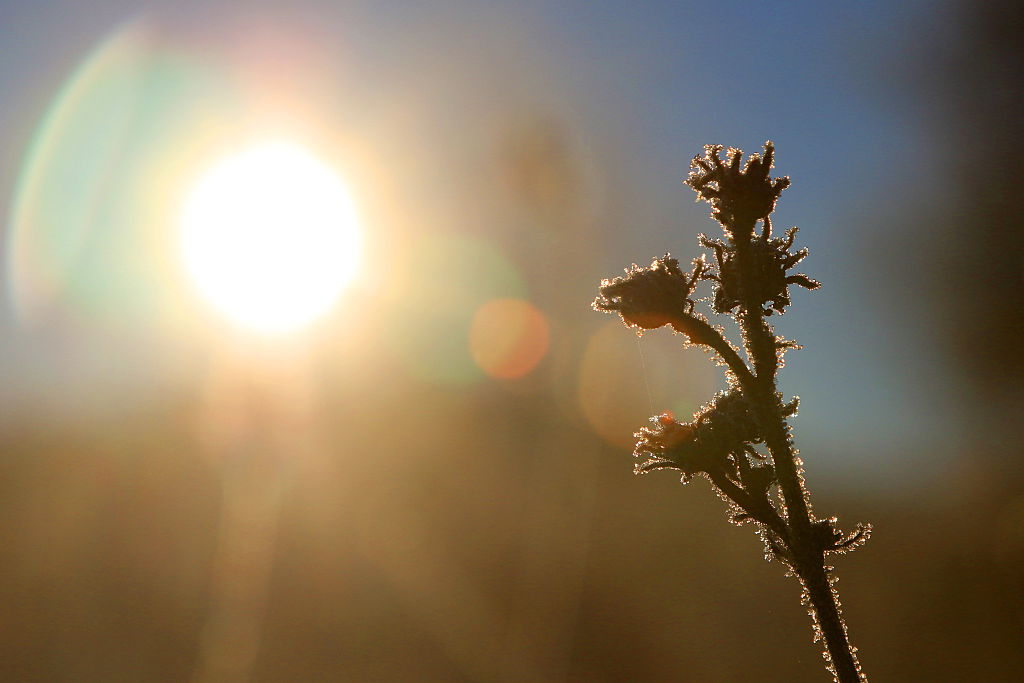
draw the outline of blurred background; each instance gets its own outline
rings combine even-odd
[[[825,283],[816,293],[799,290],[777,329],[806,347],[788,355],[782,389],[803,399],[794,425],[817,513],[876,525],[867,547],[835,561],[850,631],[868,673],[879,681],[1015,681],[1024,662],[1024,454],[1016,441],[1022,408],[1021,82],[1021,8],[1013,3],[515,2],[295,2],[14,0],[0,3],[0,215],[5,216],[0,324],[0,595],[0,679],[15,681],[826,681],[795,581],[767,562],[751,529],[732,526],[704,479],[682,488],[671,473],[632,476],[631,435],[653,413],[689,414],[724,386],[718,367],[664,330],[637,335],[589,308],[600,279],[667,252],[689,261],[699,233],[717,228],[681,181],[706,142],[755,150],[768,138],[778,147],[776,173],[793,177],[775,215],[775,227],[800,226],[799,244],[812,249],[803,271]],[[215,230],[212,216],[259,218],[264,206],[316,205],[308,191],[321,171],[347,193],[346,272],[326,274],[327,296],[303,319],[270,318],[231,260],[246,249],[244,233],[196,253],[217,265],[210,285],[182,245],[190,198],[216,165],[270,140],[288,142],[310,163],[283,169],[292,193],[275,198],[244,174],[199,226]],[[304,272],[272,262],[260,282],[306,282]]]

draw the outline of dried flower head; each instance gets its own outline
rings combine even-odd
[[[644,329],[653,329],[679,321],[683,314],[692,309],[693,302],[689,299],[707,267],[702,259],[695,261],[693,273],[689,277],[680,269],[678,260],[667,255],[654,259],[650,267],[642,268],[633,263],[624,276],[603,280],[599,288],[599,295],[592,304],[596,310],[607,312],[618,312],[628,326]]]
[[[803,274],[788,275],[788,271],[808,255],[807,249],[790,252],[797,231],[795,227],[787,231],[785,237],[771,238],[771,222],[766,219],[763,233],[750,241],[747,246],[752,270],[756,277],[746,286],[754,304],[763,307],[771,305],[763,311],[770,315],[772,310],[781,313],[791,303],[788,287],[793,284],[809,289],[816,289],[821,284]],[[713,308],[717,313],[729,313],[740,305],[740,279],[736,247],[731,244],[701,236],[701,244],[714,250],[719,274],[707,274],[703,277],[716,281]]]
[[[738,460],[752,451],[752,446],[763,441],[759,426],[740,388],[734,388],[727,392],[722,392],[693,416],[693,422],[680,424],[667,413],[651,418],[654,427],[644,427],[634,434],[638,439],[634,452],[635,456],[644,460],[636,468],[641,472],[668,468],[680,470],[685,476],[704,472],[713,476],[722,473],[736,480],[740,477],[742,467]],[[796,401],[783,406],[782,413],[787,416],[795,413]]]
[[[712,207],[712,217],[723,225],[731,238],[746,239],[751,236],[755,222],[768,216],[774,209],[778,197],[790,182],[789,177],[773,178],[768,176],[773,165],[774,147],[770,141],[765,143],[763,156],[753,153],[741,167],[742,150],[729,148],[725,162],[719,156],[724,146],[718,145],[706,145],[704,157],[696,156],[691,163],[691,173],[685,182],[697,192],[699,199],[707,200]]]
[[[686,424],[676,421],[669,413],[651,418],[652,427],[643,427],[633,435],[639,439],[633,453],[640,461],[635,468],[638,474],[659,469],[675,469],[683,472],[683,481],[687,481],[691,475],[721,471],[723,464],[718,453],[701,447],[697,439],[697,426],[691,423]]]

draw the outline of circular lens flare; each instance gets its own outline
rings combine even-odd
[[[475,361],[488,375],[501,379],[516,379],[529,374],[546,354],[549,343],[549,327],[545,316],[530,303],[520,299],[492,299],[479,308],[474,317],[469,337],[470,348]]]
[[[333,170],[300,147],[286,142],[271,142],[247,149],[214,165],[202,175],[186,200],[182,218],[181,247],[184,265],[200,293],[214,308],[245,328],[267,333],[288,332],[304,326],[327,312],[356,272],[359,260],[360,238],[356,215],[345,184]]]

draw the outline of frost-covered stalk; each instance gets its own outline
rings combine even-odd
[[[722,146],[707,145],[704,156],[694,158],[687,184],[712,206],[711,216],[723,226],[724,241],[701,236],[700,244],[714,252],[715,265],[709,264],[703,255],[693,260],[691,270],[684,274],[677,260],[666,254],[644,269],[633,265],[624,276],[602,281],[594,308],[620,314],[625,324],[640,331],[669,325],[691,344],[705,346],[715,352],[727,370],[729,389],[720,393],[684,424],[668,413],[652,418],[652,425],[636,432],[637,474],[665,468],[681,471],[684,484],[695,474],[707,477],[720,496],[730,505],[732,522],[753,524],[764,541],[767,558],[781,560],[802,583],[804,600],[814,621],[815,640],[823,639],[829,670],[840,683],[866,681],[842,618],[832,568],[825,564],[826,555],[848,551],[865,542],[871,526],[860,524],[847,535],[838,530],[836,518],[819,519],[814,516],[787,419],[796,413],[798,400],[784,401],[777,388],[776,376],[784,353],[797,345],[776,335],[767,318],[790,305],[789,285],[815,289],[820,284],[805,275],[789,273],[808,254],[806,249],[791,251],[797,228],[774,238],[770,216],[782,191],[789,185],[788,177],[770,178],[775,148],[768,141],[762,155],[751,155],[744,164],[742,151],[730,148],[722,160]],[[713,311],[733,317],[742,332],[746,361],[716,326],[694,310],[693,293],[702,281],[714,282]]]

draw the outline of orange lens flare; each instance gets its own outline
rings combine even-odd
[[[525,376],[533,370],[545,355],[549,346],[550,335],[548,322],[543,314],[530,303],[519,299],[492,299],[479,308],[474,317],[470,331],[469,343],[472,356],[479,367],[491,377],[502,379],[515,379]]]

